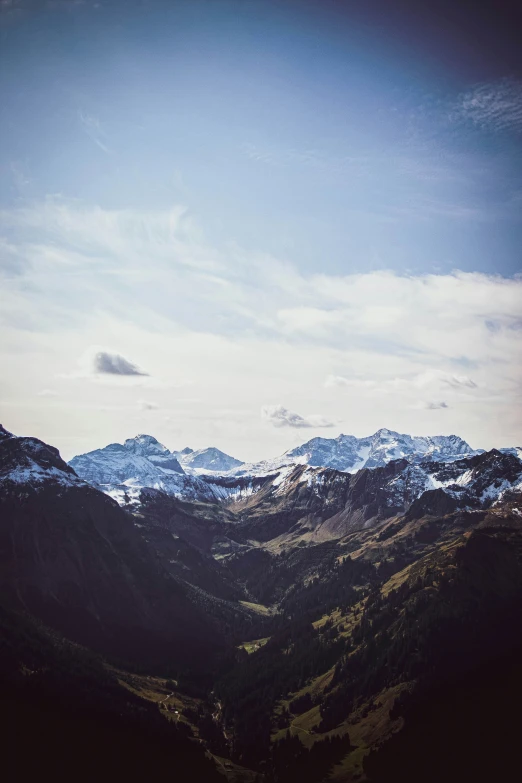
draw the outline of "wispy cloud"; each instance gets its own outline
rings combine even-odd
[[[473,390],[478,390],[478,384],[467,376],[456,375],[440,370],[428,370],[408,377],[397,377],[385,379],[380,381],[355,377],[347,377],[339,375],[328,375],[323,384],[325,388],[353,389],[366,390],[371,393],[377,393],[381,394],[396,393],[403,394],[409,391],[413,394],[425,393],[448,390],[448,386],[456,394],[468,394]]]
[[[464,388],[475,389],[477,388],[477,383],[467,376],[448,375],[441,378],[442,382],[448,385],[453,388],[458,389],[464,387]]]
[[[445,401],[441,401],[437,402],[431,401],[432,402],[427,402],[424,407],[429,410],[447,409],[449,407],[447,403]]]
[[[334,426],[333,422],[320,415],[312,415],[305,417],[280,405],[267,405],[262,407],[261,412],[262,418],[271,424],[276,427],[287,427],[299,429],[306,428],[326,428]]]
[[[107,134],[102,125],[99,119],[94,116],[79,110],[78,112],[78,116],[82,129],[93,142],[106,154],[111,154],[112,150],[107,146]]]
[[[273,147],[263,148],[251,143],[244,143],[240,149],[243,155],[253,161],[273,166],[284,166],[295,165],[309,167],[325,173],[345,173],[349,170],[351,174],[363,174],[369,171],[374,161],[371,156],[359,155],[333,155],[319,149],[303,149],[283,147],[279,148]]]
[[[496,132],[509,131],[522,132],[522,82],[507,79],[494,83],[479,84],[461,96],[458,105],[452,114],[453,119],[469,121],[480,128]]]
[[[0,290],[3,331],[1,358],[5,378],[17,377],[17,395],[23,397],[26,389],[52,388],[58,377],[63,405],[91,405],[94,397],[100,407],[113,395],[138,416],[136,386],[154,390],[153,401],[177,422],[184,439],[194,441],[193,428],[201,427],[199,446],[208,445],[208,419],[215,416],[217,433],[233,439],[226,448],[258,457],[260,452],[248,443],[266,443],[266,456],[274,453],[273,437],[284,451],[290,431],[349,423],[348,430],[369,430],[380,422],[395,429],[425,431],[432,419],[422,419],[428,403],[444,401],[447,405],[446,426],[473,440],[473,434],[504,427],[506,444],[520,423],[519,395],[522,382],[522,331],[511,326],[522,322],[522,279],[475,273],[404,275],[382,270],[357,274],[311,274],[267,254],[248,253],[234,245],[221,250],[207,244],[181,207],[163,211],[109,210],[53,199],[0,212],[10,253],[19,270],[15,276],[8,268]],[[300,400],[298,413],[281,405],[269,406],[262,420],[258,410],[276,396],[277,400]],[[71,361],[91,345],[81,370],[71,375]],[[180,404],[176,389],[190,378],[192,394]],[[224,409],[250,410],[249,418],[217,414]],[[20,346],[35,359],[21,365]],[[102,355],[95,373],[93,353]],[[304,414],[323,410],[329,418]],[[122,417],[119,430],[129,426]]]

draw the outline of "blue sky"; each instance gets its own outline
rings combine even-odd
[[[226,2],[4,1],[0,5],[2,128],[0,150],[1,266],[4,278],[3,366],[8,369],[0,391],[6,426],[46,438],[67,454],[149,430],[171,447],[217,445],[245,458],[268,456],[303,439],[303,431],[265,413],[280,406],[299,413],[310,425],[304,435],[366,434],[384,425],[422,434],[455,430],[478,446],[504,445],[522,435],[519,413],[521,333],[522,80],[511,26],[476,12],[470,17],[416,10],[415,4],[398,3],[392,13],[385,3]],[[99,372],[98,352],[124,357],[149,375]]]

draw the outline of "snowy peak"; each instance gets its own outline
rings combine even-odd
[[[239,467],[244,463],[213,447],[194,451],[190,449],[185,449],[177,454],[179,460],[184,467],[188,467],[199,473],[224,473]]]
[[[132,452],[143,456],[156,455],[170,454],[169,450],[155,438],[152,436],[144,434],[140,434],[132,438],[127,439],[123,444],[125,448]]]
[[[51,483],[55,485],[68,486],[84,485],[75,472],[61,457],[57,449],[44,443],[36,438],[14,436],[2,427],[0,431],[0,482],[4,491],[9,487],[15,485],[25,485],[34,490],[41,489],[44,485]]]
[[[399,433],[383,427],[372,435],[363,438],[342,434],[335,438],[315,437],[303,444],[287,451],[281,457],[256,463],[244,464],[229,471],[236,475],[266,475],[288,465],[308,465],[316,467],[327,467],[343,472],[354,473],[364,468],[382,467],[393,460],[404,459],[413,462],[430,460],[451,461],[482,453],[484,450],[474,450],[461,438],[455,435],[443,436],[413,436]]]
[[[330,467],[342,471],[347,470],[347,467],[358,469],[359,463],[362,468],[363,461],[360,455],[360,445],[358,439],[349,435],[341,435],[334,439],[330,439],[319,437],[314,438],[302,445],[286,452],[283,456],[286,462],[293,461],[314,466]]]
[[[352,474],[321,467],[294,464],[281,467],[275,475],[237,477],[235,486],[232,479],[221,479],[224,502],[233,507],[239,504],[240,511],[257,509],[260,522],[275,509],[283,522],[287,513],[292,525],[285,527],[294,538],[306,535],[309,540],[323,541],[332,538],[339,538],[358,529],[369,527],[399,514],[409,513],[414,519],[425,515],[442,516],[457,510],[484,510],[505,500],[520,500],[522,489],[522,464],[515,456],[493,451],[448,462],[430,460],[411,462],[406,459],[393,460],[378,468],[362,470]],[[315,528],[320,516],[324,521]]]
[[[123,444],[110,444],[105,447],[73,458],[69,463],[81,477],[95,485],[110,485],[128,482],[141,486],[154,487],[159,478],[175,474],[185,474],[175,454],[171,452],[153,437],[148,435],[139,435],[134,438],[127,439]]]
[[[189,460],[199,454],[202,464],[218,464],[220,460],[233,460],[215,448],[196,452],[185,450],[184,454],[170,451],[153,437],[146,435],[139,435],[134,438],[127,439],[123,444],[113,444],[73,458],[69,463],[77,474],[94,486],[108,494],[119,502],[125,504],[139,500],[142,489],[146,488],[159,490],[183,499],[215,501],[216,496],[211,485],[198,477],[197,473],[209,472],[205,469],[195,469],[187,467],[187,476],[177,457]]]
[[[239,467],[244,463],[213,447],[197,450],[186,447],[180,451],[171,451],[151,435],[141,434],[126,440],[123,445],[113,444],[105,449],[124,450],[138,456],[143,457],[162,469],[182,473],[186,472],[182,468],[186,468],[188,473],[202,474],[207,473],[224,473]]]
[[[471,448],[466,442],[457,436],[412,436],[395,432],[386,428],[382,428],[372,435],[359,439],[350,435],[341,435],[335,439],[315,438],[295,449],[289,451],[283,456],[287,459],[298,458],[300,462],[305,462],[310,465],[324,466],[351,473],[366,467],[370,468],[381,467],[395,459],[406,459],[413,461],[420,459],[441,459],[448,461],[479,453]]]
[[[121,448],[134,455],[146,459],[163,470],[183,474],[184,472],[180,464],[176,453],[171,451],[152,436],[144,434],[140,434],[132,438],[127,439]],[[142,464],[139,469],[142,470],[143,466]],[[119,447],[120,444],[113,444]]]
[[[223,501],[256,493],[260,486],[253,479],[269,479],[280,494],[285,491],[287,478],[298,465],[305,469],[306,482],[315,483],[315,469],[328,469],[348,474],[355,474],[364,469],[384,468],[393,462],[403,465],[390,487],[386,502],[395,507],[394,494],[414,499],[423,493],[441,489],[452,497],[464,498],[462,487],[468,486],[471,466],[465,462],[486,454],[481,450],[474,450],[461,438],[455,435],[413,436],[382,428],[372,435],[363,438],[342,434],[335,438],[316,437],[275,459],[253,464],[245,464],[214,447],[196,450],[187,447],[180,451],[170,451],[152,436],[141,435],[74,458],[70,463],[80,477],[122,502],[138,498],[143,488],[157,489],[187,500]],[[506,471],[506,457],[511,460],[511,473],[520,467],[520,452],[516,448],[488,453],[497,455],[493,460],[497,472]],[[491,497],[497,497],[500,492],[517,484],[513,473],[504,484],[494,479],[480,489],[474,479],[470,487],[471,494],[492,492]],[[486,459],[477,471],[485,475]],[[396,505],[404,507],[404,498]]]

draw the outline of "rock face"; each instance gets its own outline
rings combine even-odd
[[[176,660],[195,665],[221,646],[219,634],[208,629],[204,618],[190,601],[182,587],[163,570],[146,545],[129,515],[108,497],[80,479],[60,457],[58,451],[34,438],[16,438],[2,429],[0,435],[0,591],[5,604],[13,608],[26,610],[71,638],[95,649],[127,659]]]
[[[198,472],[205,473],[225,473],[240,467],[244,463],[228,455],[216,448],[211,447],[197,451],[187,450],[178,453],[178,457],[184,468],[190,468]]]
[[[413,437],[379,429],[372,437],[360,439],[342,435],[335,439],[316,438],[291,451],[275,462],[292,462],[272,466],[267,462],[256,465],[245,465],[214,448],[196,451],[171,452],[151,436],[142,435],[75,458],[70,463],[80,476],[124,505],[132,503],[138,506],[143,488],[152,488],[185,501],[199,501],[224,504],[238,521],[238,531],[258,542],[289,537],[287,544],[300,539],[321,541],[339,538],[358,529],[370,527],[397,514],[403,514],[412,507],[436,514],[436,509],[484,509],[521,485],[522,464],[515,449],[474,453],[466,442],[455,436]]]
[[[148,435],[139,435],[134,438],[128,439],[122,444],[113,444],[73,458],[69,464],[81,478],[105,492],[122,504],[137,501],[143,488],[158,489],[174,496],[192,500],[196,499],[212,501],[214,496],[208,484],[196,476],[186,474],[178,459],[178,454],[170,451],[153,437]],[[193,453],[183,456],[189,459]]]
[[[461,438],[454,435],[417,437],[399,433],[383,428],[370,436],[362,438],[343,434],[331,439],[317,437],[297,447],[286,452],[281,457],[252,465],[243,465],[235,471],[239,474],[267,472],[288,464],[304,464],[315,466],[328,467],[345,472],[353,473],[363,468],[371,468],[382,467],[391,461],[405,458],[412,462],[429,460],[450,461],[481,453],[481,450],[474,450]]]
[[[147,459],[148,461],[166,471],[184,474],[184,472],[176,456],[172,453],[164,446],[157,441],[153,436],[141,434],[124,442],[124,448],[131,453]]]
[[[175,455],[151,436],[145,435],[139,435],[134,438],[126,440],[124,444],[111,444],[103,448],[73,458],[70,463],[71,467],[83,478],[91,483],[100,484],[115,484],[134,479],[139,479],[143,486],[149,485],[144,482],[157,480],[158,476],[164,475],[169,477],[172,473],[184,475],[184,471]]]
[[[275,475],[264,477],[243,477],[222,479],[221,486],[227,507],[241,519],[239,526],[252,539],[262,541],[280,538],[280,544],[291,545],[299,540],[320,541],[340,538],[356,530],[366,529],[394,516],[406,513],[441,514],[457,509],[485,509],[522,491],[522,463],[514,455],[493,451],[447,463],[430,461],[411,463],[406,459],[394,460],[381,467],[363,469],[354,474],[303,465],[283,467]]]
[[[37,488],[43,483],[55,485],[57,487],[66,487],[85,486],[83,481],[78,478],[73,468],[62,460],[57,449],[42,442],[36,438],[24,437],[16,438],[0,425],[0,477],[3,488],[11,487],[14,492],[18,486],[22,492],[24,487]]]
[[[463,459],[480,456],[484,450],[474,450],[458,436],[413,437],[382,428],[372,436],[359,439],[350,435],[341,435],[335,439],[315,438],[273,460],[246,464],[213,447],[195,451],[188,447],[178,452],[170,451],[152,436],[142,435],[73,458],[69,463],[81,478],[105,492],[122,504],[137,503],[143,488],[160,490],[181,500],[211,502],[242,501],[259,490],[272,477],[274,489],[278,488],[278,494],[295,467],[326,468],[353,475],[362,470],[383,468],[395,460],[404,461],[403,473],[390,488],[390,494],[400,494],[403,486],[406,498],[416,499],[421,491],[439,488],[441,480],[446,488],[451,485],[451,469],[440,480],[436,474],[446,465],[461,463]],[[521,449],[509,448],[496,453],[514,460],[513,465],[520,464]],[[469,476],[458,481],[454,491],[464,496]],[[404,502],[397,503],[390,498],[388,506],[404,508]],[[306,481],[315,482],[313,473],[306,473]]]

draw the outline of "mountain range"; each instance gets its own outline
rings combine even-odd
[[[184,779],[246,783],[412,781],[510,779],[508,764],[520,764],[516,752],[522,684],[516,670],[522,647],[522,465],[519,449],[473,450],[457,436],[417,438],[382,430],[367,438],[314,439],[271,462],[248,466],[214,449],[171,451],[146,434],[64,462],[56,449],[35,438],[16,436],[0,428],[0,582],[1,680],[18,732],[27,716],[43,739],[38,748],[52,768],[59,754],[53,731],[65,734],[69,748],[86,753],[81,737],[88,737],[91,768],[103,763],[102,753],[113,752],[115,770],[127,737],[135,737],[132,766],[145,771],[152,762],[158,775],[185,760]],[[17,770],[32,761],[16,756]],[[513,735],[513,750],[501,742]]]
[[[474,450],[458,436],[413,437],[382,428],[370,437],[358,439],[353,436],[341,435],[335,439],[315,438],[273,460],[250,464],[242,463],[213,447],[196,451],[186,448],[178,452],[171,452],[150,435],[139,435],[120,444],[113,444],[73,458],[69,464],[80,477],[102,490],[123,504],[138,500],[143,488],[157,489],[185,500],[220,501],[226,498],[242,498],[263,486],[258,478],[271,476],[274,487],[284,484],[296,465],[329,468],[340,472],[354,474],[363,469],[375,469],[397,460],[405,462],[403,480],[413,498],[423,491],[468,480],[459,478],[458,467],[453,480],[439,479],[435,474],[441,470],[437,465],[455,462],[462,464],[462,459],[481,455],[485,450]],[[307,481],[317,482],[320,475],[311,470],[303,473]],[[504,454],[522,455],[522,449],[502,449]],[[240,476],[249,479],[240,481]]]
[[[139,435],[120,444],[113,444],[73,458],[71,464],[79,473],[83,470],[87,471],[96,463],[104,463],[107,473],[100,472],[100,483],[111,483],[105,480],[111,473],[114,478],[120,478],[130,472],[132,461],[126,466],[123,460],[131,455],[145,458],[167,473],[207,474],[252,475],[267,473],[289,464],[305,464],[332,468],[351,473],[365,467],[380,467],[392,460],[402,458],[417,460],[435,459],[449,461],[480,453],[484,450],[474,450],[463,440],[455,435],[426,437],[405,435],[383,428],[370,436],[363,438],[343,434],[331,439],[316,437],[276,458],[255,463],[244,463],[213,447],[195,451],[187,447],[180,451],[171,452],[150,435]],[[147,467],[134,459],[134,471],[146,471]]]

